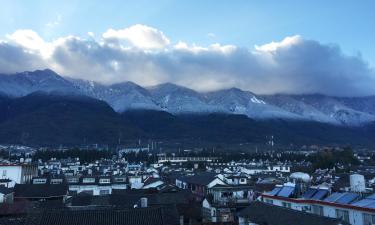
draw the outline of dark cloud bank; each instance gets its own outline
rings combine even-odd
[[[63,75],[106,83],[108,84],[125,81],[132,81],[144,86],[167,82],[171,82],[186,86],[201,91],[206,91],[227,88],[234,86],[260,94],[287,93],[293,94],[308,93],[318,93],[336,96],[359,96],[375,94],[375,72],[360,56],[349,56],[344,54],[337,45],[325,45],[313,40],[306,40],[299,36],[288,37],[279,42],[274,42],[250,49],[229,45],[214,44],[206,47],[191,45],[181,42],[172,45],[163,33],[153,28],[139,25],[131,28],[132,33],[127,30],[111,31],[110,35],[104,33],[101,37],[95,38],[91,37],[85,38],[70,36],[61,38],[52,42],[46,42],[34,32],[29,30],[22,30],[7,36],[0,44],[0,73],[11,73],[30,70],[50,68]]]

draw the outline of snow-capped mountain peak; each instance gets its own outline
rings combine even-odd
[[[131,82],[124,82],[111,85],[104,85],[96,82],[62,77],[49,69],[5,75],[0,75],[0,93],[13,97],[19,97],[31,94],[35,92],[57,92],[67,94],[82,95],[105,101],[116,111],[120,113],[129,110],[139,109],[156,110],[163,110],[173,114],[196,113],[217,113],[242,114],[255,119],[287,119],[315,121],[342,125],[355,126],[375,121],[375,96],[350,98],[334,97],[322,95],[284,95],[280,94],[264,96],[257,95],[249,91],[233,88],[205,93],[200,93],[191,89],[171,83],[167,83],[145,88]]]

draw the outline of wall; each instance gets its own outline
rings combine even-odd
[[[368,212],[351,209],[338,207],[334,206],[329,206],[324,204],[314,203],[315,204],[302,203],[288,202],[291,203],[291,207],[292,209],[301,211],[302,210],[304,206],[308,206],[312,209],[312,205],[318,205],[323,207],[323,215],[326,217],[336,218],[336,209],[339,209],[348,211],[349,217],[349,223],[353,225],[364,225],[363,222],[363,214],[368,214],[375,215],[374,213],[370,213]],[[263,202],[266,202],[267,199],[273,201],[272,205],[283,206],[282,202],[287,202],[289,201],[276,199],[271,198],[263,197]],[[311,209],[310,211],[305,211],[311,213],[312,213]]]
[[[0,178],[3,179],[9,179],[13,181],[9,183],[9,188],[13,188],[16,183],[20,184],[22,180],[22,175],[21,177],[22,171],[22,166],[16,166],[7,165],[3,166],[0,166]]]

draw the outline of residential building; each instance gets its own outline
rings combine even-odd
[[[36,165],[24,164],[0,164],[0,179],[2,179],[2,183],[5,183],[5,181],[8,181],[5,185],[10,188],[14,187],[16,183],[17,184],[24,184],[28,182],[34,177],[38,176],[38,169]]]
[[[257,201],[251,203],[248,207],[239,212],[238,217],[238,225],[261,225],[265,224],[270,225],[347,225],[348,223],[341,221],[343,220],[330,218],[307,213],[301,211],[297,211],[286,208],[265,203]]]

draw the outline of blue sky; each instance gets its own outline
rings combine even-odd
[[[239,0],[235,1],[213,0],[198,1],[194,0],[127,1],[121,0],[103,1],[87,0],[65,1],[36,0],[30,1],[0,0],[0,73],[10,73],[49,67],[63,75],[106,83],[132,81],[142,85],[153,85],[164,82],[172,82],[203,91],[225,88],[235,86],[258,93],[321,93],[333,95],[364,95],[375,94],[375,52],[374,41],[375,1],[369,0],[356,1],[342,0],[293,0]]]
[[[317,40],[324,43],[336,43],[347,53],[352,54],[362,53],[363,57],[372,63],[375,63],[375,49],[374,45],[375,35],[374,23],[375,19],[375,2],[370,0],[354,1],[342,0],[298,1],[292,0],[226,1],[214,0],[200,1],[184,0],[174,1],[170,0],[150,1],[139,0],[133,1],[116,0],[112,1],[95,1],[91,0],[75,1],[61,1],[35,0],[31,1],[1,0],[0,17],[0,35],[11,33],[18,29],[33,29],[46,39],[53,38],[70,34],[82,36],[89,31],[99,34],[110,28],[119,29],[135,24],[145,24],[162,30],[167,36],[174,40],[183,40],[189,43],[204,45],[215,42],[249,47],[279,40],[287,36],[299,34],[305,38]],[[59,24],[52,28],[45,24],[58,22]]]

